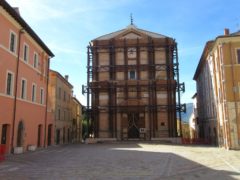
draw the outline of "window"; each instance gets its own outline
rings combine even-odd
[[[66,101],[66,92],[64,90],[64,95],[63,100]]]
[[[27,44],[24,44],[24,50],[23,48],[24,52],[23,56],[24,54],[24,57],[23,58],[26,63],[28,61],[29,47]]]
[[[21,84],[21,99],[26,99],[26,80],[24,79],[22,79]]]
[[[240,63],[240,49],[237,49],[237,61],[239,65]]]
[[[40,90],[40,104],[44,104],[44,91],[42,87]]]
[[[32,86],[32,102],[35,102],[36,100],[36,85],[34,83]]]
[[[59,86],[58,91],[58,98],[61,99],[61,88]]]
[[[12,32],[10,34],[10,51],[14,53],[16,53],[16,34]]]
[[[34,60],[33,64],[34,68],[38,68],[38,54],[36,53],[34,53]]]
[[[6,93],[8,95],[12,95],[13,93],[13,73],[8,72],[7,74],[7,78]]]
[[[136,71],[135,70],[131,70],[130,72],[129,70],[129,79],[133,79],[132,80],[136,79]]]
[[[58,120],[60,120],[60,114],[61,116],[60,107],[58,110]]]

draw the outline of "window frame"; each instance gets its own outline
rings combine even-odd
[[[24,62],[28,62],[29,61],[29,45],[27,43],[24,43],[24,45],[23,45],[23,60],[24,60]],[[25,49],[25,48],[27,48]],[[26,50],[26,51],[25,50]]]
[[[44,88],[40,88],[40,104],[44,104]]]
[[[39,58],[38,53],[36,52],[34,52],[33,59],[33,67],[37,69],[38,68]]]
[[[240,47],[238,48],[236,48],[236,63],[239,64],[240,64]]]
[[[13,96],[14,82],[14,73],[13,72],[8,70],[6,74],[6,87],[5,85],[6,89],[6,95],[11,96]],[[11,80],[10,88],[10,92],[8,95],[8,74],[11,74],[12,75]]]
[[[136,70],[130,70],[128,73],[128,79],[131,80],[136,80],[137,79],[137,75]],[[130,77],[133,75],[130,73],[134,72],[134,78]]]
[[[9,48],[10,52],[15,53],[16,55],[17,47],[17,37],[16,33],[12,30],[10,30],[9,44]],[[14,35],[14,39],[13,50],[12,48],[12,35]]]
[[[37,85],[34,83],[32,83],[32,91],[31,100],[32,102],[36,102],[36,101],[37,97],[36,99],[37,93],[36,95],[37,91]],[[36,88],[33,88],[34,87]],[[34,91],[33,92],[33,90],[34,90]]]
[[[20,94],[20,97],[21,99],[27,99],[27,80],[24,78],[21,79],[21,94]],[[25,91],[23,92],[23,81],[25,81]],[[23,94],[24,93],[24,94]]]

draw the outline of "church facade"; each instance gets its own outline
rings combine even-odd
[[[177,113],[181,118],[180,113],[185,107],[180,103],[180,91],[184,89],[184,84],[179,83],[177,44],[174,39],[166,36],[137,28],[135,25],[131,24],[126,28],[97,38],[91,41],[88,50],[88,66],[87,64],[88,73],[87,86],[83,88],[83,92],[87,94],[87,107],[88,117],[91,123],[89,131],[97,138],[115,138],[119,140],[138,139],[150,140],[156,138],[163,138],[176,137],[181,135],[181,128],[177,130]]]

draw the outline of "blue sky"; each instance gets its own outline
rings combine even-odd
[[[240,0],[203,0],[199,1],[181,0],[170,0],[166,1],[158,0],[82,0],[7,0],[12,6],[20,8],[21,15],[52,51],[55,55],[51,62],[51,68],[58,71],[63,75],[68,74],[70,83],[74,85],[74,93],[81,102],[85,105],[85,99],[81,94],[81,85],[86,83],[86,62],[87,64],[86,48],[91,40],[102,35],[116,31],[125,27],[130,24],[130,13],[133,13],[134,23],[139,28],[169,36],[175,38],[178,43],[179,58],[180,64],[180,78],[181,82],[185,82],[186,87],[186,91],[182,96],[182,102],[191,102],[191,98],[195,92],[195,83],[192,79],[197,65],[206,41],[213,39],[217,36],[223,34],[224,28],[229,28],[231,33],[240,30]]]

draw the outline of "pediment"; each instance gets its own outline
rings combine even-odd
[[[142,36],[133,32],[129,32],[131,33],[128,33],[119,38],[120,39],[138,39],[136,38],[141,39],[142,37]]]

